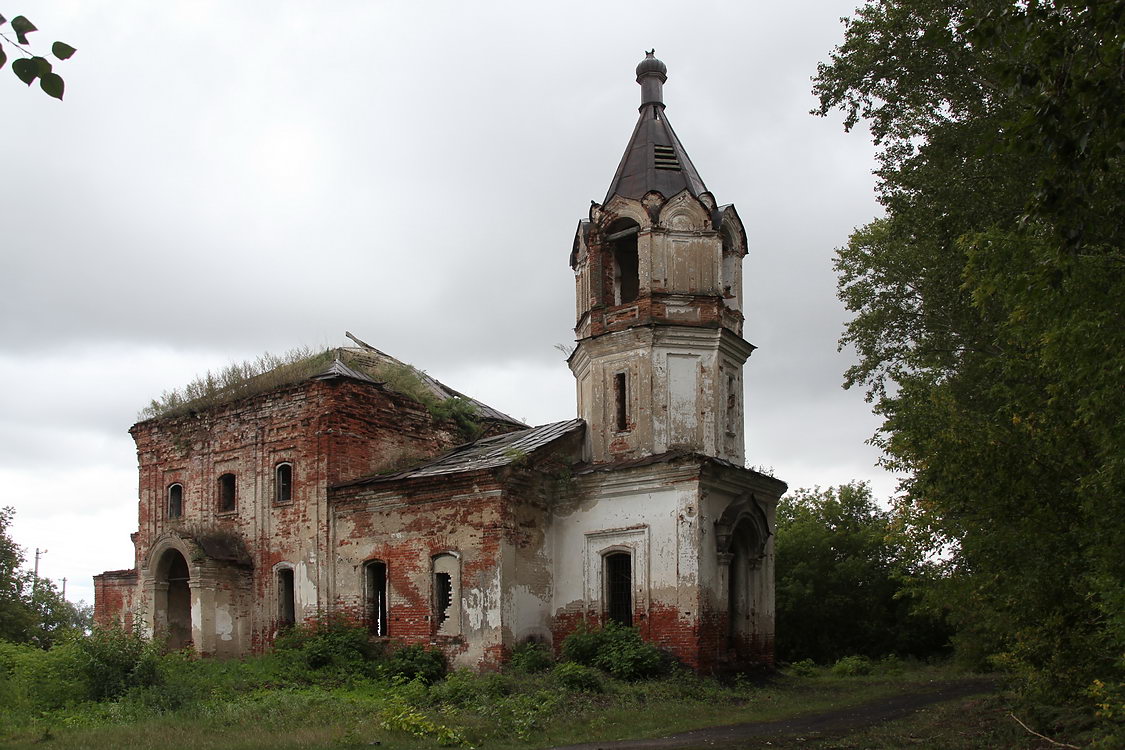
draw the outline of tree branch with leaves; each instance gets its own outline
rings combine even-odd
[[[14,16],[9,25],[6,18],[0,14],[0,29],[8,23],[11,33],[17,37],[15,41],[1,30],[0,37],[22,56],[12,61],[11,70],[22,81],[30,87],[37,79],[43,92],[56,99],[62,100],[65,86],[63,78],[55,71],[52,62],[44,56],[33,53],[29,48],[30,44],[28,34],[37,31],[37,27],[23,15]],[[60,61],[69,59],[76,52],[75,48],[61,41],[55,41],[52,45],[51,55]],[[0,44],[0,69],[7,61],[8,55],[3,44]]]

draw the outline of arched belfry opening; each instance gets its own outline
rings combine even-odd
[[[638,244],[638,236],[640,228],[636,221],[626,218],[619,218],[610,224],[606,231],[607,253],[611,268],[613,297],[611,303],[617,305],[634,301],[638,298],[640,290]]]
[[[178,650],[193,645],[192,632],[190,573],[187,561],[182,553],[175,549],[167,549],[160,558],[156,570],[156,589],[154,623],[157,634],[167,634],[167,647],[171,650]]]

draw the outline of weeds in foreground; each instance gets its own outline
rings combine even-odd
[[[288,632],[273,653],[238,661],[199,660],[186,653],[160,654],[108,633],[95,649],[104,663],[124,665],[112,674],[134,675],[124,682],[109,673],[102,688],[73,668],[88,647],[74,642],[48,652],[0,644],[0,745],[29,748],[49,736],[50,747],[129,747],[138,750],[183,746],[213,748],[360,747],[376,743],[385,748],[458,747],[521,748],[655,735],[732,722],[775,719],[856,704],[951,675],[948,669],[896,661],[866,662],[863,674],[837,675],[840,670],[808,664],[794,665],[802,676],[781,673],[766,681],[735,680],[725,684],[685,672],[665,660],[662,676],[640,679],[622,665],[646,665],[647,656],[637,657],[627,628],[586,638],[577,649],[601,642],[605,648],[586,648],[584,659],[603,668],[567,660],[554,665],[550,652],[534,645],[521,647],[507,672],[479,674],[463,669],[445,675],[441,656],[416,646],[384,652],[356,634],[346,622],[325,622]]]

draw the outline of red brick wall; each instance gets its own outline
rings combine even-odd
[[[273,568],[280,562],[326,560],[328,535],[327,486],[398,466],[404,461],[432,457],[464,441],[452,423],[437,422],[422,405],[407,397],[372,384],[346,379],[320,381],[306,381],[213,408],[203,413],[149,420],[136,424],[131,431],[137,444],[139,468],[138,530],[135,541],[138,571],[145,565],[150,546],[166,531],[201,526],[233,531],[245,541],[253,562],[251,611],[241,614],[253,618],[254,641],[263,641],[273,629]],[[292,501],[282,504],[274,503],[274,470],[279,462],[293,463]],[[218,510],[218,477],[227,471],[235,474],[237,490],[236,510],[225,514]],[[127,604],[104,584],[96,589],[95,605],[105,618]],[[166,519],[166,488],[176,481],[184,486],[182,519]],[[308,616],[327,603],[328,568],[320,564],[316,585],[318,600],[298,616]],[[129,583],[114,583],[115,588],[128,588]]]

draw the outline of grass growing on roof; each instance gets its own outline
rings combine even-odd
[[[421,371],[404,363],[384,361],[372,366],[340,349],[315,350],[309,347],[299,347],[280,355],[265,353],[252,360],[230,364],[217,371],[208,371],[181,387],[168,390],[140,411],[137,419],[144,420],[197,413],[221,405],[305,380],[322,372],[338,357],[347,365],[367,374],[390,389],[407,396],[422,404],[437,419],[454,421],[465,440],[474,440],[480,433],[477,408],[470,400],[458,397],[442,398],[426,380]]]

